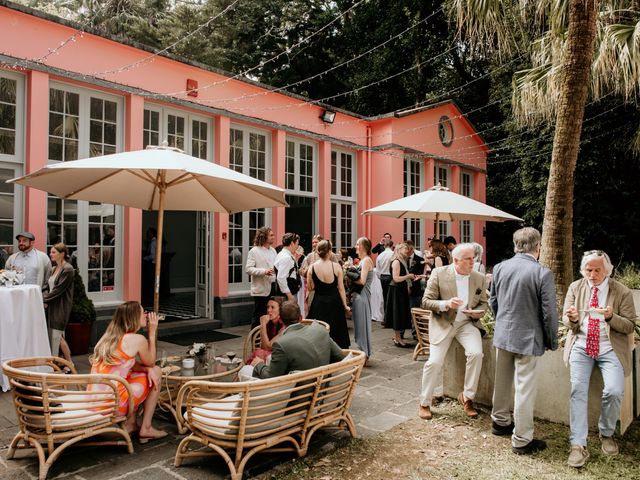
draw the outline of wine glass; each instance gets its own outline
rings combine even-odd
[[[161,356],[161,360],[160,364],[161,368],[166,366],[167,364],[167,354],[166,350],[162,350]]]

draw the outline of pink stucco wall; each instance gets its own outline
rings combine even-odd
[[[159,56],[101,37],[85,33],[45,59],[44,66],[113,82],[113,88],[91,84],[90,87],[123,96],[125,100],[124,146],[127,151],[142,148],[144,106],[146,102],[165,104],[158,95],[173,96],[193,103],[193,109],[179,107],[203,115],[208,113],[194,109],[199,105],[221,109],[217,114],[212,113],[213,161],[224,166],[229,165],[229,131],[231,122],[270,129],[271,139],[271,182],[284,188],[286,138],[290,135],[305,137],[305,131],[317,145],[318,231],[328,237],[330,233],[331,150],[337,146],[354,154],[356,161],[357,236],[368,235],[374,243],[388,230],[396,240],[403,237],[403,221],[381,217],[365,217],[360,214],[368,208],[403,196],[404,159],[406,152],[420,152],[424,167],[423,181],[426,189],[434,184],[434,163],[451,164],[451,190],[460,192],[460,170],[473,173],[473,198],[485,201],[487,147],[464,116],[453,103],[444,103],[404,116],[367,120],[340,112],[332,125],[318,119],[324,108],[261,87]],[[0,53],[20,59],[33,59],[41,57],[77,32],[73,28],[0,6]],[[26,150],[25,173],[33,172],[47,164],[47,131],[49,83],[52,79],[86,87],[86,82],[26,69]],[[126,299],[140,298],[141,211],[127,208],[124,215],[124,239],[123,294]],[[228,296],[228,214],[217,214],[213,216],[212,291],[215,296]],[[46,193],[26,188],[24,227],[36,233],[39,248],[43,248],[46,240]],[[438,121],[444,114],[452,120],[455,139],[449,147],[441,144],[438,133]],[[272,226],[278,238],[284,233],[286,209],[273,209]],[[197,98],[185,96],[186,79],[197,80],[200,89]],[[474,222],[475,240],[485,245],[482,235],[485,222]],[[425,222],[425,237],[433,236],[433,222]],[[145,91],[134,95],[122,91],[127,86]],[[459,238],[459,224],[454,224],[452,233]],[[139,62],[134,68],[121,68]],[[265,128],[264,120],[273,124]],[[297,129],[295,134],[286,130]]]

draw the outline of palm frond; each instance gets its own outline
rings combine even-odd
[[[460,39],[466,41],[476,49],[484,53],[494,53],[501,57],[511,56],[518,48],[516,40],[516,30],[521,30],[519,25],[521,18],[518,13],[517,2],[498,0],[453,0],[450,5],[450,16],[455,19],[458,29],[458,35]]]
[[[599,24],[594,61],[592,67],[592,94],[597,98],[611,92],[621,95],[626,101],[633,101],[637,100],[640,87],[640,18],[633,23],[625,24]]]
[[[555,119],[556,109],[558,102],[559,91],[564,53],[565,36],[558,36],[548,30],[537,40],[531,44],[531,67],[515,72],[513,79],[512,106],[514,117],[518,126],[532,126],[544,121],[551,122]]]

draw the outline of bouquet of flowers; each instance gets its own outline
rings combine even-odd
[[[202,355],[205,353],[206,349],[206,344],[204,343],[193,343],[193,344],[187,352],[189,356],[197,356]]]
[[[0,286],[9,287],[9,286],[20,285],[24,282],[24,274],[16,271],[10,270],[0,270]]]

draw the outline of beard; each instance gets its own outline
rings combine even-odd
[[[27,245],[29,246],[23,244],[19,244],[18,247],[19,250],[23,252],[28,251],[31,247],[31,245]]]

